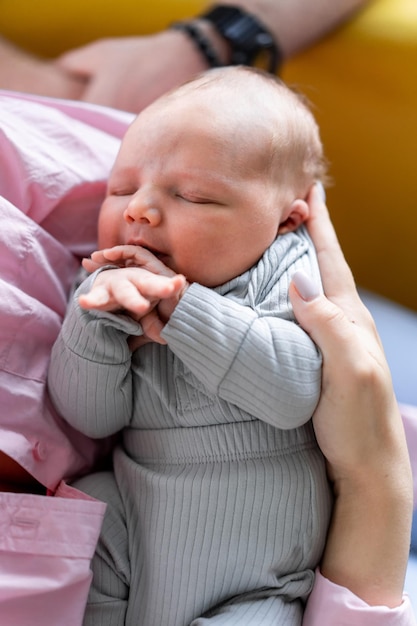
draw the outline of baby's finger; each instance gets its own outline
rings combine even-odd
[[[112,285],[112,299],[118,306],[118,308],[123,309],[133,314],[134,317],[140,317],[149,311],[152,307],[156,303],[157,299],[150,297],[146,292],[144,293],[142,289],[138,289],[134,282],[130,280],[124,279],[117,282]]]
[[[88,259],[84,259],[83,264],[84,266],[84,261],[88,261],[96,266],[95,269],[111,264],[112,265],[117,265],[121,267],[126,266],[122,259],[119,263],[115,254],[113,259],[112,257],[107,255],[107,249],[101,250],[94,251]]]
[[[153,274],[141,268],[136,268],[136,273],[132,267],[131,281],[144,297],[154,300],[155,299],[166,299],[178,294],[185,287],[185,278],[181,275],[175,275],[172,277],[162,276],[158,274]]]
[[[134,245],[120,245],[100,251],[104,259],[123,266],[134,266],[143,268],[155,274],[169,276],[173,276],[175,273],[167,267],[149,250],[143,247]]]
[[[99,286],[93,286],[91,290],[86,294],[81,294],[79,297],[79,303],[82,308],[89,309],[98,309],[102,310],[106,309],[110,303],[110,295],[107,288],[103,286],[97,285]]]
[[[116,283],[110,284],[94,284],[89,293],[79,295],[79,302],[80,306],[85,309],[91,309],[105,311],[113,311],[126,310],[133,314],[134,317],[140,318],[143,314],[148,312],[152,306],[151,302],[139,292],[133,284],[128,280],[121,280]]]
[[[104,265],[109,263],[102,263],[94,262],[91,257],[89,258],[84,258],[82,261],[82,265],[85,270],[90,273],[92,273]]]
[[[144,335],[151,341],[161,344],[166,344],[166,341],[161,337],[161,333],[165,325],[158,315],[156,310],[154,309],[141,318],[141,324]]]
[[[118,251],[125,246],[118,246],[119,247],[95,251],[87,258],[83,258],[82,263],[84,269],[91,273],[100,268],[105,266],[112,265],[120,267],[125,267],[129,265],[129,263],[122,254]]]

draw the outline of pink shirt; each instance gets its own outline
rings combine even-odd
[[[54,493],[55,497],[0,493],[0,624],[42,624],[46,626],[81,626],[91,575],[89,567],[106,507],[69,487],[61,480],[89,470],[106,447],[106,442],[93,442],[66,426],[51,407],[45,389],[45,383],[50,351],[65,312],[68,293],[82,256],[87,255],[95,248],[97,213],[105,191],[105,184],[122,136],[133,115],[100,107],[0,91],[0,208],[2,219],[0,233],[0,404],[2,411],[0,430],[0,449],[16,460]],[[304,626],[356,625],[365,626],[416,626],[407,595],[399,608],[369,607],[346,589],[334,585],[319,573],[305,613]],[[417,460],[417,418],[410,407],[407,411],[409,441]]]

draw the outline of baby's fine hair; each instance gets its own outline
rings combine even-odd
[[[177,96],[199,89],[208,90],[220,88],[229,95],[231,108],[240,112],[242,108],[247,114],[244,121],[247,126],[253,120],[264,122],[270,132],[270,142],[267,147],[270,152],[270,161],[271,175],[280,180],[284,177],[293,188],[297,188],[300,194],[307,192],[313,181],[320,181],[325,185],[327,181],[327,165],[318,126],[307,98],[288,86],[278,77],[253,67],[243,66],[227,66],[206,71],[175,89],[171,94]]]

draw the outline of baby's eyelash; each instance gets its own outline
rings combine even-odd
[[[208,198],[206,198],[195,196],[194,197],[179,193],[175,193],[176,197],[190,203],[195,204],[215,204],[215,201]]]
[[[116,190],[111,190],[109,191],[109,195],[115,196],[118,197],[129,196],[134,194],[136,190],[131,190],[125,189],[127,190],[118,189],[114,189]]]

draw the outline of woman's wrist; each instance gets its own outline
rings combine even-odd
[[[412,498],[410,474],[407,466],[404,462],[404,457],[400,455],[397,462],[393,462],[366,477],[358,471],[353,477],[336,481],[334,511],[321,567],[321,571],[324,577],[339,585],[347,588],[370,605],[383,605],[394,607],[401,603],[409,550],[412,508]]]

